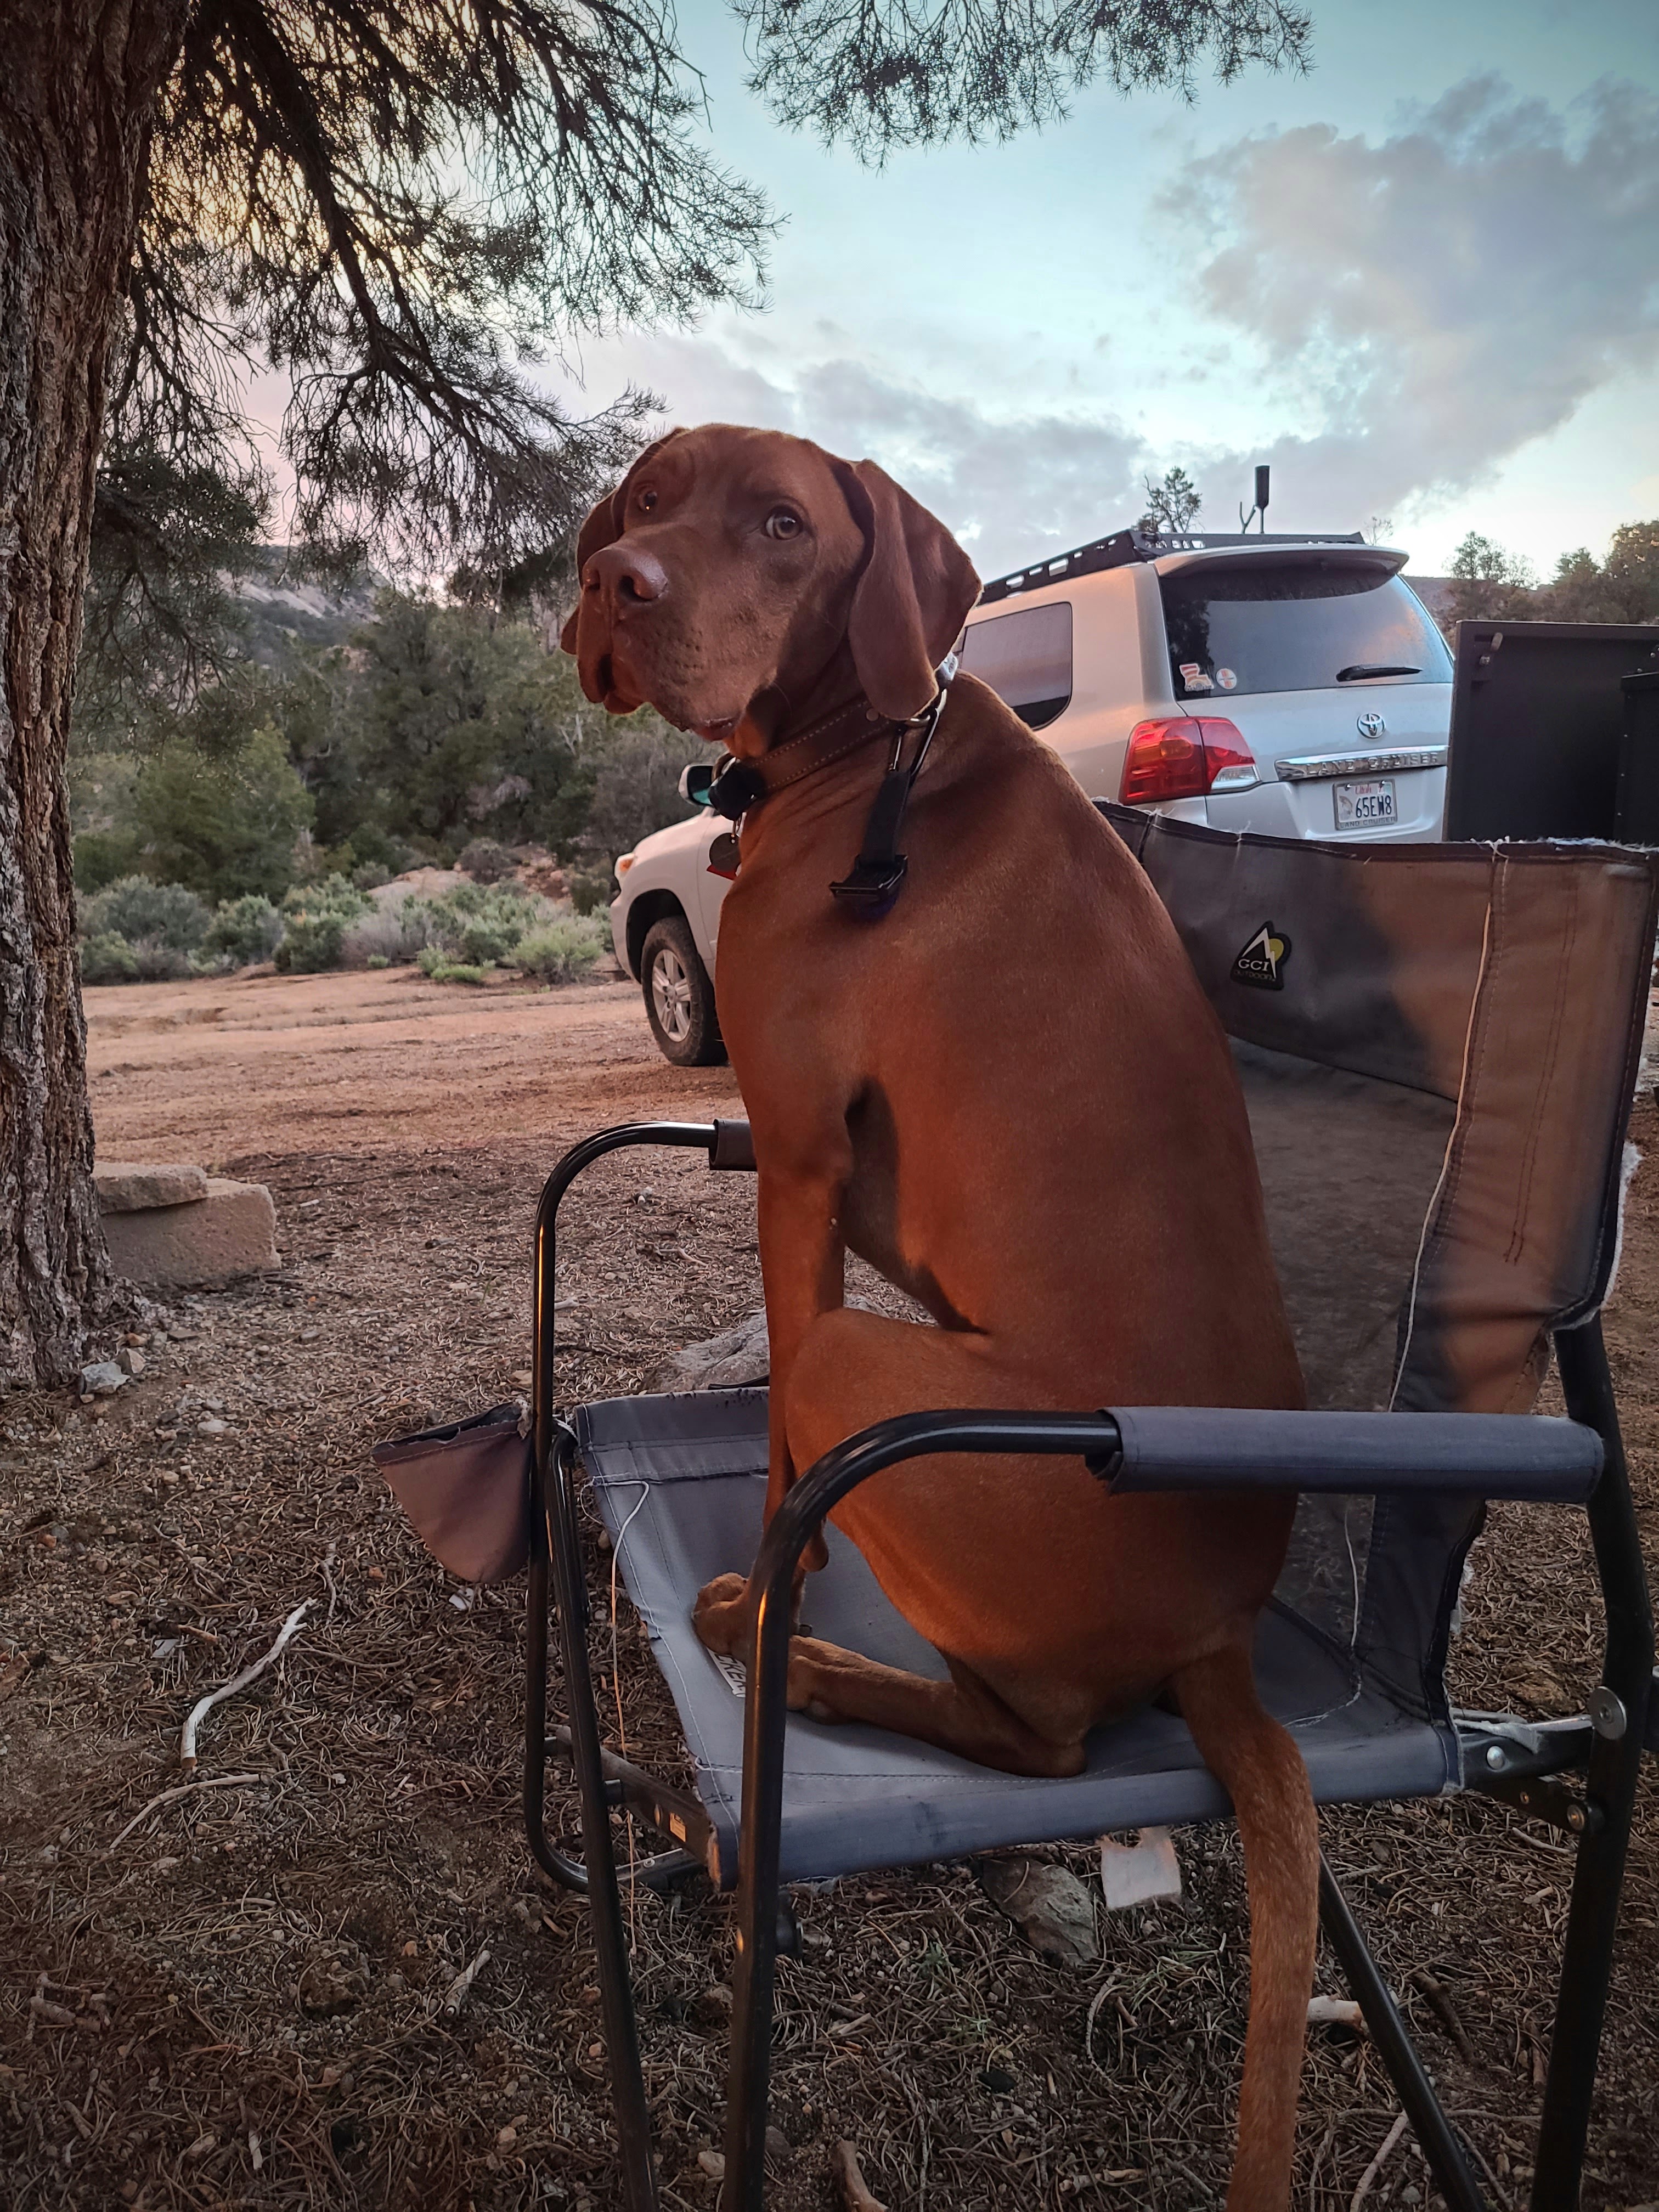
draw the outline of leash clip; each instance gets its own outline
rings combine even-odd
[[[832,896],[868,921],[883,918],[896,902],[908,872],[908,858],[896,846],[908,797],[924,763],[946,702],[950,679],[955,673],[955,659],[948,659],[936,673],[937,693],[921,714],[896,726],[890,761],[867,820],[861,849],[848,876],[830,884]],[[902,765],[906,738],[914,731],[920,738],[908,766]]]

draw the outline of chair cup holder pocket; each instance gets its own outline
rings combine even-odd
[[[459,1422],[386,1441],[374,1447],[372,1455],[427,1550],[450,1573],[471,1583],[510,1580],[524,1568],[527,1559],[532,1440],[520,1432],[520,1408],[509,1403]]]

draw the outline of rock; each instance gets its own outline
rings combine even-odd
[[[726,2163],[723,2154],[705,2148],[698,2152],[696,2163],[705,2176],[714,2181],[724,2181]]]
[[[130,1376],[115,1360],[106,1360],[90,1364],[82,1369],[81,1380],[83,1393],[106,1397],[113,1395],[128,1382]]]
[[[765,2152],[768,2156],[780,2161],[787,2160],[793,2155],[793,2147],[781,2129],[775,2125],[769,2125],[765,2133]]]
[[[654,1379],[658,1389],[679,1392],[750,1386],[766,1381],[769,1370],[769,1350],[764,1311],[750,1315],[734,1327],[709,1340],[684,1347],[664,1362]]]
[[[1088,1888],[1065,1868],[1016,1854],[996,1854],[976,1860],[975,1872],[987,1895],[1020,1929],[1040,1954],[1067,1967],[1086,1968],[1097,1961],[1099,1953],[1092,1897]]]
[[[137,1377],[145,1372],[147,1364],[143,1352],[133,1346],[125,1346],[118,1356],[118,1364],[130,1377]]]
[[[104,1227],[115,1273],[137,1282],[179,1287],[204,1285],[275,1268],[280,1264],[275,1246],[275,1212],[269,1190],[262,1185],[207,1177],[204,1196],[193,1202],[152,1206],[144,1210],[105,1213]],[[196,1332],[174,1330],[170,1334],[186,1339]]]
[[[209,1179],[201,1167],[184,1164],[157,1164],[110,1162],[94,1167],[94,1183],[102,1212],[106,1215],[138,1212],[205,1201],[209,1194]]]

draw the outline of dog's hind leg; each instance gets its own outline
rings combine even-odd
[[[791,1643],[788,1683],[789,1706],[822,1721],[866,1723],[934,1746],[984,1765],[1021,1775],[1063,1778],[1081,1771],[1085,1756],[1081,1734],[1067,1742],[1049,1741],[1019,1717],[970,1669],[948,1659],[951,1680],[944,1682],[905,1673],[816,1638],[799,1636]]]
[[[1236,2155],[1226,2212],[1286,2212],[1291,2199],[1296,2116],[1308,2002],[1312,1985],[1317,1923],[1318,1845],[1316,1819],[1305,1767],[1294,1741],[1260,1705],[1248,1650],[1240,1644],[1180,1668],[1172,1682],[1180,1708],[1202,1757],[1232,1797],[1244,1850],[1250,1918],[1250,2000]]]

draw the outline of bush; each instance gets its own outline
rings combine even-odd
[[[83,940],[81,946],[81,971],[82,984],[92,985],[117,983],[138,981],[138,962],[126,939],[113,932],[105,931]]]
[[[457,866],[480,884],[489,885],[501,882],[514,872],[515,863],[510,851],[498,842],[486,838],[476,838],[461,850],[456,863]]]
[[[574,915],[555,920],[526,934],[508,956],[509,964],[546,983],[567,982],[590,970],[608,947],[608,934],[598,921],[586,915]]]
[[[553,917],[555,910],[549,902],[514,884],[486,886],[469,883],[423,904],[427,943],[438,945],[452,957],[475,966],[504,960],[526,933]]]
[[[183,953],[175,946],[155,938],[139,938],[130,941],[130,948],[137,964],[138,981],[170,981],[184,980],[199,972],[197,955]]]
[[[489,979],[491,966],[452,960],[440,946],[429,945],[422,948],[418,957],[418,964],[422,973],[431,980],[441,983],[451,981],[479,986]]]
[[[88,939],[112,933],[135,946],[143,941],[185,956],[200,947],[210,927],[212,911],[195,892],[179,884],[160,884],[143,877],[129,875],[85,901],[81,909],[81,934]]]
[[[363,915],[371,903],[343,878],[331,875],[316,884],[292,889],[283,901],[283,935],[276,951],[276,965],[285,972],[318,972],[339,966],[347,927]]]
[[[283,921],[274,903],[261,895],[253,892],[221,904],[209,926],[201,946],[204,955],[219,955],[228,966],[240,968],[271,959],[283,933]]]
[[[572,903],[579,915],[589,916],[608,908],[611,900],[611,878],[609,872],[571,870],[568,878]]]
[[[372,902],[368,911],[349,924],[344,932],[341,951],[341,963],[348,967],[387,965],[410,961],[436,936],[430,902],[406,894],[401,900]]]

